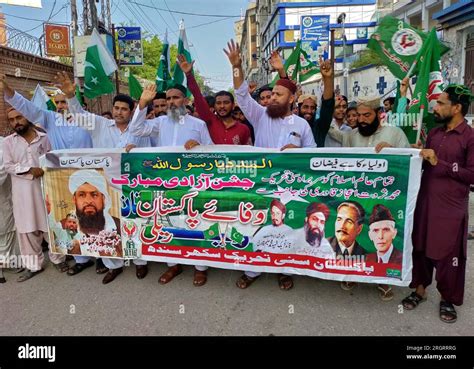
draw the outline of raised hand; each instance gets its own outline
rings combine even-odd
[[[65,94],[67,98],[71,98],[74,97],[75,93],[75,85],[71,80],[66,72],[62,71],[57,73],[54,79],[54,85],[60,89]]]
[[[140,110],[144,109],[154,98],[156,94],[156,84],[150,84],[144,88],[139,101],[139,106]]]
[[[255,81],[251,81],[250,83],[249,81],[249,93],[252,94],[255,92],[258,86],[256,82]]]
[[[323,78],[332,78],[333,74],[333,70],[331,61],[330,60],[326,60],[324,61],[320,55],[319,60],[320,71],[321,73]]]
[[[230,62],[233,67],[241,67],[242,62],[241,57],[240,49],[238,44],[233,41],[235,40],[231,39],[231,41],[227,43],[228,49],[228,50],[224,49],[223,51],[227,56]]]
[[[271,55],[269,62],[273,69],[277,71],[283,70],[284,68],[283,62],[277,50],[274,50]]]
[[[177,63],[184,74],[191,72],[195,61],[188,62],[185,57],[184,55],[180,54],[177,58]]]
[[[2,86],[5,94],[9,97],[12,98],[15,92],[8,84],[6,80],[6,76],[4,73],[0,73],[0,86]]]

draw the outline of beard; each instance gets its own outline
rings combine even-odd
[[[66,229],[67,234],[71,236],[71,237],[75,237],[78,232],[76,231],[78,230]]]
[[[22,126],[24,125],[19,125],[15,127],[14,130],[16,133],[22,136],[29,130],[30,125]]]
[[[305,222],[304,227],[306,241],[312,246],[315,247],[319,247],[323,236],[319,229],[314,229],[310,228],[309,224]]]
[[[104,215],[103,210],[98,211],[93,215],[88,215],[76,208],[76,213],[78,220],[80,228],[87,231],[87,233],[98,233],[103,230],[104,230],[105,226],[105,219]]]
[[[165,111],[161,111],[155,116],[158,117],[167,115],[167,112]]]
[[[280,118],[282,118],[287,114],[288,110],[288,106],[286,105],[275,104],[271,104],[267,106],[267,110],[266,111],[268,116],[273,119]]]
[[[313,124],[315,118],[315,114],[302,114],[300,110],[298,114],[301,118],[302,118],[306,120],[310,125]]]
[[[439,114],[435,113],[433,115],[435,123],[440,124],[446,125],[448,123],[452,120],[453,116],[449,116],[441,117]]]
[[[380,125],[380,122],[377,115],[374,120],[373,120],[371,124],[364,124],[366,123],[361,124],[359,121],[357,124],[358,130],[361,135],[365,137],[369,137],[370,136],[376,132]]]
[[[172,107],[167,111],[167,115],[169,119],[175,122],[179,122],[180,121],[180,117],[185,116],[187,113],[186,108],[183,106],[179,107]]]

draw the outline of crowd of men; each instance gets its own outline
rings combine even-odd
[[[0,137],[0,212],[0,255],[7,257],[14,255],[29,256],[17,281],[26,281],[44,271],[43,247],[48,228],[46,219],[51,207],[43,201],[40,178],[44,175],[38,158],[50,150],[85,148],[122,148],[128,151],[136,147],[183,146],[189,150],[199,145],[253,145],[257,147],[290,150],[296,148],[337,147],[372,147],[377,153],[386,148],[418,148],[424,161],[421,188],[416,207],[413,235],[413,278],[410,287],[416,289],[401,302],[406,309],[414,309],[426,299],[426,288],[431,284],[435,268],[437,288],[441,295],[440,319],[445,322],[456,322],[457,313],[454,307],[463,303],[467,248],[468,200],[470,184],[474,184],[474,132],[465,119],[473,95],[463,85],[448,86],[440,96],[434,109],[434,116],[439,126],[429,132],[425,145],[410,145],[403,131],[398,127],[385,124],[382,117],[393,109],[393,99],[386,99],[382,105],[380,96],[364,97],[355,102],[349,102],[346,96],[335,96],[332,62],[319,60],[324,89],[320,104],[316,96],[302,93],[287,76],[280,56],[274,51],[269,61],[280,77],[273,87],[257,85],[245,82],[239,46],[231,40],[224,51],[231,65],[235,95],[223,90],[212,96],[203,96],[193,74],[193,64],[180,55],[177,62],[187,78],[187,86],[175,85],[165,91],[156,92],[156,85],[146,86],[138,103],[128,95],[118,94],[113,98],[113,111],[97,115],[86,111],[75,96],[75,86],[66,73],[58,73],[55,82],[59,89],[55,99],[57,112],[42,110],[11,88],[5,75],[0,75],[5,101],[8,105],[7,120],[13,133],[6,138]],[[102,182],[89,183],[75,177],[71,191],[76,203],[76,212],[68,215],[62,224],[67,236],[81,229],[93,235],[97,230],[89,226],[105,203],[100,197]],[[111,283],[123,270],[125,264],[121,259],[74,256],[74,263],[64,255],[50,253],[49,258],[58,271],[73,276],[94,265],[98,274],[104,274],[103,284]],[[359,251],[353,240],[347,243],[334,239],[327,246],[351,256]],[[167,271],[160,276],[159,283],[166,284],[182,272],[182,265],[169,263]],[[261,274],[245,270],[236,283],[239,288],[248,288]],[[207,280],[207,267],[196,265],[193,282],[194,286],[203,286]],[[287,290],[293,287],[292,275],[280,274],[277,278],[280,289]],[[148,272],[147,261],[134,259],[138,279],[145,278]],[[90,117],[95,123],[92,130],[74,123],[77,116]],[[391,286],[377,285],[383,301],[394,298]],[[401,82],[402,110],[407,106],[406,92],[410,82],[406,79]],[[341,288],[351,290],[357,284],[343,281]],[[186,96],[187,89],[192,92],[194,104],[190,104]],[[2,269],[5,265],[0,264],[0,284],[6,281]],[[347,222],[359,222],[347,215]]]

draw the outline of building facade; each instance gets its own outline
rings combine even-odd
[[[335,29],[335,42],[336,70],[343,70],[343,54],[342,25],[337,23],[338,16],[342,13],[346,14],[345,24],[346,46],[346,61],[348,65],[355,54],[366,47],[368,40],[376,27],[377,5],[377,0],[372,0],[324,1],[294,1],[256,0],[256,30],[258,35],[257,50],[258,68],[257,77],[260,84],[268,83],[274,76],[268,64],[268,60],[273,50],[280,49],[284,59],[288,58],[300,37],[301,17],[311,15],[330,15],[330,27]]]

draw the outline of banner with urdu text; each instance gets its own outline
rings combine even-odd
[[[411,281],[411,236],[414,210],[421,177],[421,160],[417,149],[385,149],[378,155],[371,149],[298,149],[285,152],[250,147],[222,146],[209,146],[190,151],[173,148],[147,148],[125,153],[119,150],[65,150],[50,152],[41,158],[45,173],[43,183],[49,222],[52,251],[65,254],[133,259],[138,257],[150,261],[171,262],[220,268],[306,275],[325,279],[406,285]]]

